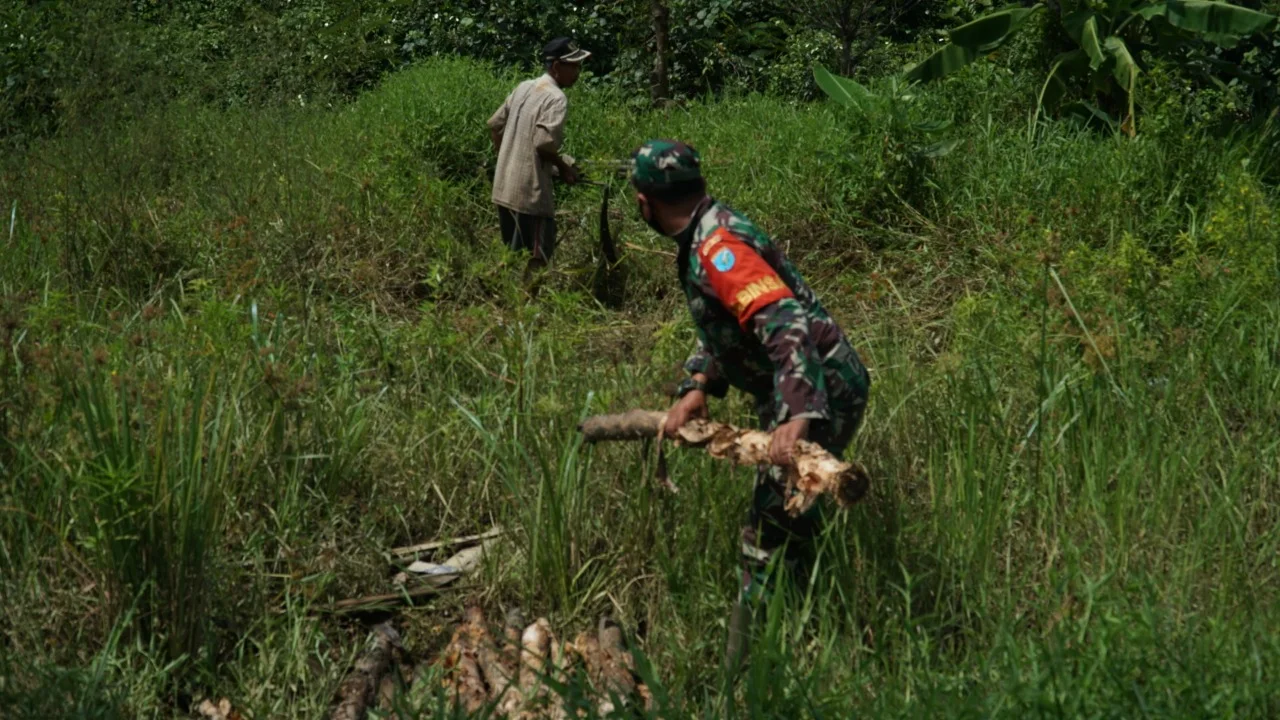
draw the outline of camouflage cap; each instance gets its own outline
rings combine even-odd
[[[631,180],[636,186],[663,187],[684,181],[695,180],[701,177],[701,159],[696,150],[682,142],[671,140],[651,140],[646,142],[633,152],[631,164]]]

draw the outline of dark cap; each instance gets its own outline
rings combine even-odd
[[[679,183],[695,180],[702,177],[700,155],[695,149],[680,141],[662,139],[647,141],[633,152],[631,164],[631,180],[634,185],[643,188],[664,188]]]
[[[575,41],[565,37],[561,37],[553,40],[544,47],[542,52],[544,61],[558,61],[570,63],[580,63],[590,57],[591,53],[580,48]]]

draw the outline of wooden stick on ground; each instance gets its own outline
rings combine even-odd
[[[386,672],[391,660],[392,647],[399,643],[399,634],[388,622],[378,625],[365,653],[357,662],[351,673],[344,679],[338,694],[340,701],[331,716],[331,720],[364,720],[369,706],[375,702],[376,694],[382,675]]]
[[[786,509],[793,517],[808,511],[822,494],[828,494],[843,508],[858,502],[866,494],[869,484],[869,475],[859,463],[841,461],[817,444],[802,440],[797,445],[794,464],[788,474],[788,485],[798,491],[787,500]],[[769,450],[771,436],[768,432],[742,429],[723,423],[702,419],[690,420],[672,439],[678,446],[703,448],[714,457],[726,459],[739,465],[770,465]],[[586,441],[635,440],[657,437],[665,418],[662,412],[634,410],[623,414],[595,416],[587,419],[578,427]]]
[[[497,537],[506,532],[500,527],[495,527],[483,533],[455,538],[434,541],[408,546],[391,549],[388,553],[393,559],[401,559],[412,558],[421,553],[456,545],[475,542]]]
[[[430,585],[405,589],[397,592],[378,594],[342,600],[327,606],[314,606],[314,612],[325,612],[339,615],[355,613],[369,613],[383,611],[405,604],[414,605],[417,600],[435,596],[447,591],[474,589],[475,585],[440,587]]]

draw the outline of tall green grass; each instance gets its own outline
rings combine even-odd
[[[1256,145],[1207,137],[1115,139],[1027,121],[1017,80],[978,66],[958,85],[925,90],[912,113],[955,117],[956,152],[929,164],[903,164],[889,126],[823,105],[796,107],[758,96],[637,115],[612,95],[571,91],[569,152],[580,158],[620,157],[649,135],[683,137],[704,151],[714,192],[761,221],[795,258],[873,369],[873,400],[851,454],[873,470],[872,496],[830,520],[812,583],[765,608],[742,681],[728,689],[719,668],[751,473],[684,452],[670,456],[677,496],[654,485],[651,447],[580,445],[575,426],[585,414],[661,406],[693,336],[673,283],[669,243],[646,232],[621,194],[613,224],[629,247],[626,306],[607,310],[590,296],[597,190],[561,192],[562,247],[542,294],[532,300],[519,283],[522,261],[499,248],[483,168],[491,161],[482,123],[516,79],[467,62],[439,61],[409,70],[340,110],[220,110],[178,106],[136,124],[42,142],[0,169],[0,204],[13,210],[0,265],[4,439],[0,447],[0,627],[7,649],[0,698],[33,709],[49,691],[78,698],[86,716],[177,717],[202,695],[225,695],[253,717],[321,716],[364,631],[315,611],[331,600],[386,590],[385,547],[502,524],[513,532],[475,589],[401,616],[413,650],[429,654],[464,601],[498,612],[514,603],[574,630],[610,611],[632,632],[672,716],[1107,716],[1268,717],[1276,712],[1278,410],[1277,196],[1258,174]],[[748,404],[736,395],[712,408],[718,417],[749,424]]]
[[[69,480],[68,495],[83,504],[72,521],[85,535],[82,542],[95,552],[108,580],[107,594],[120,605],[110,609],[119,616],[137,594],[141,613],[138,621],[144,633],[164,636],[170,659],[199,654],[203,648],[209,596],[214,590],[211,546],[222,533],[224,487],[232,482],[231,436],[232,412],[212,393],[218,377],[189,379],[180,374],[159,399],[153,414],[133,409],[129,390],[116,391],[104,377],[64,391],[71,400],[72,426],[76,435],[68,440],[85,444],[83,464],[47,469],[49,485]],[[144,427],[152,431],[147,436],[137,430]]]

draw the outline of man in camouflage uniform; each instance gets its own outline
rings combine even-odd
[[[811,557],[813,540],[821,525],[820,506],[795,519],[785,512],[785,468],[791,465],[796,441],[806,437],[839,458],[861,424],[869,393],[870,377],[853,347],[783,252],[752,221],[707,195],[697,151],[681,142],[659,140],[645,143],[633,154],[631,176],[641,217],[658,233],[674,238],[678,246],[677,274],[696,327],[698,344],[684,366],[690,376],[680,386],[680,398],[669,411],[665,433],[674,434],[688,419],[707,415],[707,395],[723,398],[731,385],[753,396],[761,427],[772,432],[770,458],[775,465],[759,467],[751,506],[742,530],[742,575],[740,593],[731,619],[726,664],[735,668],[745,647],[752,605],[763,588],[764,572],[775,552],[783,549],[782,563],[793,571],[800,570]]]

